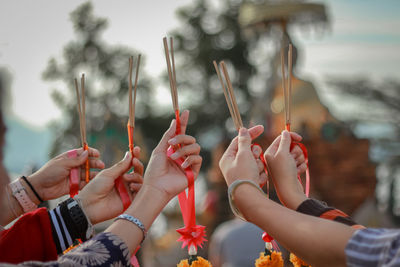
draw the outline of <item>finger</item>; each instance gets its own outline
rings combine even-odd
[[[184,110],[180,116],[181,128],[181,134],[185,134],[187,127],[189,116],[189,112],[188,110]]]
[[[201,166],[202,161],[202,157],[199,155],[189,155],[181,165],[182,168],[192,167],[193,171],[195,171],[197,174]]]
[[[138,192],[141,188],[142,184],[135,183],[131,183],[130,185],[129,183],[129,188],[131,192]]]
[[[295,132],[290,132],[290,135],[293,141],[298,142],[300,142],[302,140],[302,136]]]
[[[305,163],[305,158],[303,154],[301,154],[298,158],[294,159],[296,160],[296,166],[298,166],[304,163]]]
[[[201,149],[200,145],[196,143],[182,147],[172,154],[170,157],[173,160],[175,160],[181,157],[183,157],[195,154],[199,154]]]
[[[168,141],[169,145],[179,145],[177,144],[185,145],[189,145],[195,143],[196,143],[196,139],[193,137],[189,135],[177,135]]]
[[[304,173],[307,169],[307,165],[306,163],[302,163],[301,165],[297,167],[297,171],[299,174]]]
[[[89,147],[88,152],[89,150],[89,157],[93,157],[97,158],[100,157],[100,153],[97,149]],[[77,154],[78,156],[81,155],[84,150],[82,149],[84,148],[81,148],[77,149]]]
[[[84,163],[88,157],[88,151],[83,151],[79,156],[72,158],[67,158],[65,159],[65,163],[66,167],[71,168],[79,167],[80,165],[84,164]]]
[[[265,128],[261,125],[257,125],[248,129],[251,139],[253,140],[255,139],[263,133],[264,129]]]
[[[302,152],[301,148],[297,145],[296,144],[290,152],[294,159],[298,158],[301,155],[303,155],[303,150]]]
[[[235,137],[231,142],[230,144],[224,153],[223,158],[224,156],[225,154],[226,156],[224,157],[235,157],[237,153],[238,147],[238,137]]]
[[[139,146],[135,146],[133,150],[133,154],[135,158],[140,158],[140,156],[141,148]]]
[[[171,122],[170,126],[164,134],[159,143],[156,147],[153,152],[166,152],[167,148],[169,147],[168,140],[170,140],[175,134],[176,125],[176,121],[174,118]]]
[[[288,131],[284,130],[281,135],[281,140],[279,144],[278,150],[278,154],[281,150],[281,152],[289,152],[291,143],[291,139],[290,135]]]
[[[242,127],[239,131],[238,144],[238,153],[242,151],[250,151],[251,142],[251,138],[248,130],[247,129]]]
[[[143,183],[143,177],[140,175],[136,173],[127,173],[122,175],[123,180],[127,182],[128,183],[141,183],[139,184]]]
[[[121,161],[109,168],[102,171],[102,172],[104,175],[113,179],[116,179],[128,171],[131,167],[132,158],[131,153],[127,152],[126,151],[125,157]]]
[[[89,159],[89,164],[90,168],[99,169],[104,169],[105,165],[103,161],[99,159]]]
[[[258,159],[260,156],[262,152],[262,148],[258,145],[253,145],[252,148],[252,152],[255,158]]]
[[[258,169],[260,174],[263,172],[264,172],[264,165],[260,159],[256,159]]]
[[[134,167],[134,172],[140,174],[138,175],[143,175],[144,170],[144,166],[141,161],[137,158],[133,158],[132,163],[133,169]]]
[[[264,172],[260,174],[259,179],[259,184],[263,186],[264,185],[265,185],[268,179],[268,178],[267,174],[263,171]]]
[[[264,154],[264,158],[266,161],[268,157],[269,158],[274,157],[279,147],[280,142],[281,138],[281,135],[275,138],[275,139],[267,149]]]

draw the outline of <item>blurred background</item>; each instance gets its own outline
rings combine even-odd
[[[293,108],[293,130],[301,134],[308,149],[311,178],[311,196],[348,213],[361,225],[377,227],[399,227],[400,223],[400,84],[400,17],[400,2],[395,0],[375,1],[316,0],[308,1],[177,0],[173,1],[84,1],[14,0],[0,3],[0,74],[7,90],[6,122],[8,130],[6,138],[5,164],[12,178],[35,171],[53,156],[80,145],[79,125],[73,79],[85,72],[87,88],[87,132],[89,145],[100,149],[107,167],[120,160],[128,147],[126,124],[128,117],[128,56],[143,54],[137,98],[135,140],[144,150],[142,160],[146,163],[150,154],[173,117],[162,39],[166,35],[174,37],[178,88],[181,109],[191,109],[189,132],[201,143],[204,162],[201,176],[196,183],[198,221],[207,226],[208,237],[221,224],[232,219],[226,196],[226,187],[218,167],[218,160],[235,132],[212,62],[222,60],[226,62],[245,125],[264,124],[266,131],[257,141],[265,149],[284,128],[283,101],[280,70],[280,50],[287,47],[289,42],[294,45]],[[176,201],[171,203],[157,220],[140,254],[144,266],[174,266],[186,253],[175,240],[179,237],[174,230],[183,224]],[[207,256],[207,246],[200,254]]]

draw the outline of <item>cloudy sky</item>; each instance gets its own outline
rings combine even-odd
[[[348,76],[363,75],[371,76],[379,80],[389,77],[400,77],[400,20],[398,16],[400,9],[400,0],[357,0],[351,1],[341,0],[319,1],[327,4],[332,25],[331,30],[327,32],[321,37],[303,35],[298,32],[293,34],[298,45],[303,49],[303,55],[300,74],[312,80],[319,86],[324,86],[323,80],[328,75],[344,75]],[[83,2],[75,0],[63,1],[41,0],[2,0],[0,6],[0,66],[6,67],[12,75],[12,111],[17,117],[35,127],[44,127],[51,119],[60,118],[60,113],[49,96],[53,85],[42,81],[41,74],[51,56],[60,57],[64,45],[74,37],[68,14]],[[94,2],[95,15],[109,19],[109,26],[103,37],[109,44],[121,44],[135,47],[147,56],[146,71],[156,78],[165,68],[161,38],[179,24],[175,16],[175,8],[190,4],[190,0],[149,1],[127,0],[114,1],[98,0]]]

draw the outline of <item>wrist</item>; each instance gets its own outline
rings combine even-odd
[[[300,193],[293,193],[288,196],[290,197],[286,199],[284,205],[288,208],[294,210],[296,210],[300,205],[302,203],[306,200],[308,199],[305,194],[301,192],[302,193],[298,192]]]
[[[238,185],[236,189],[232,193],[232,197],[237,208],[242,214],[244,218],[248,221],[252,222],[251,215],[254,210],[258,210],[258,203],[260,203],[259,198],[266,199],[265,195],[258,188],[251,184],[247,183],[243,183]]]
[[[38,198],[25,180],[21,178],[20,181],[24,188],[29,198],[37,205],[39,205],[41,202]],[[38,192],[36,193],[40,194],[40,187],[36,182],[35,184],[35,179],[32,179],[31,176],[25,177]]]
[[[167,193],[151,185],[143,184],[131,206],[124,212],[139,219],[143,223],[145,228],[148,230],[155,219],[163,209],[168,202],[169,202],[169,198]]]

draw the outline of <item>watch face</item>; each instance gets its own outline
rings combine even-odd
[[[340,126],[338,124],[331,122],[327,122],[323,124],[321,128],[321,135],[323,139],[329,142],[335,142],[338,138],[340,134],[341,130]]]

